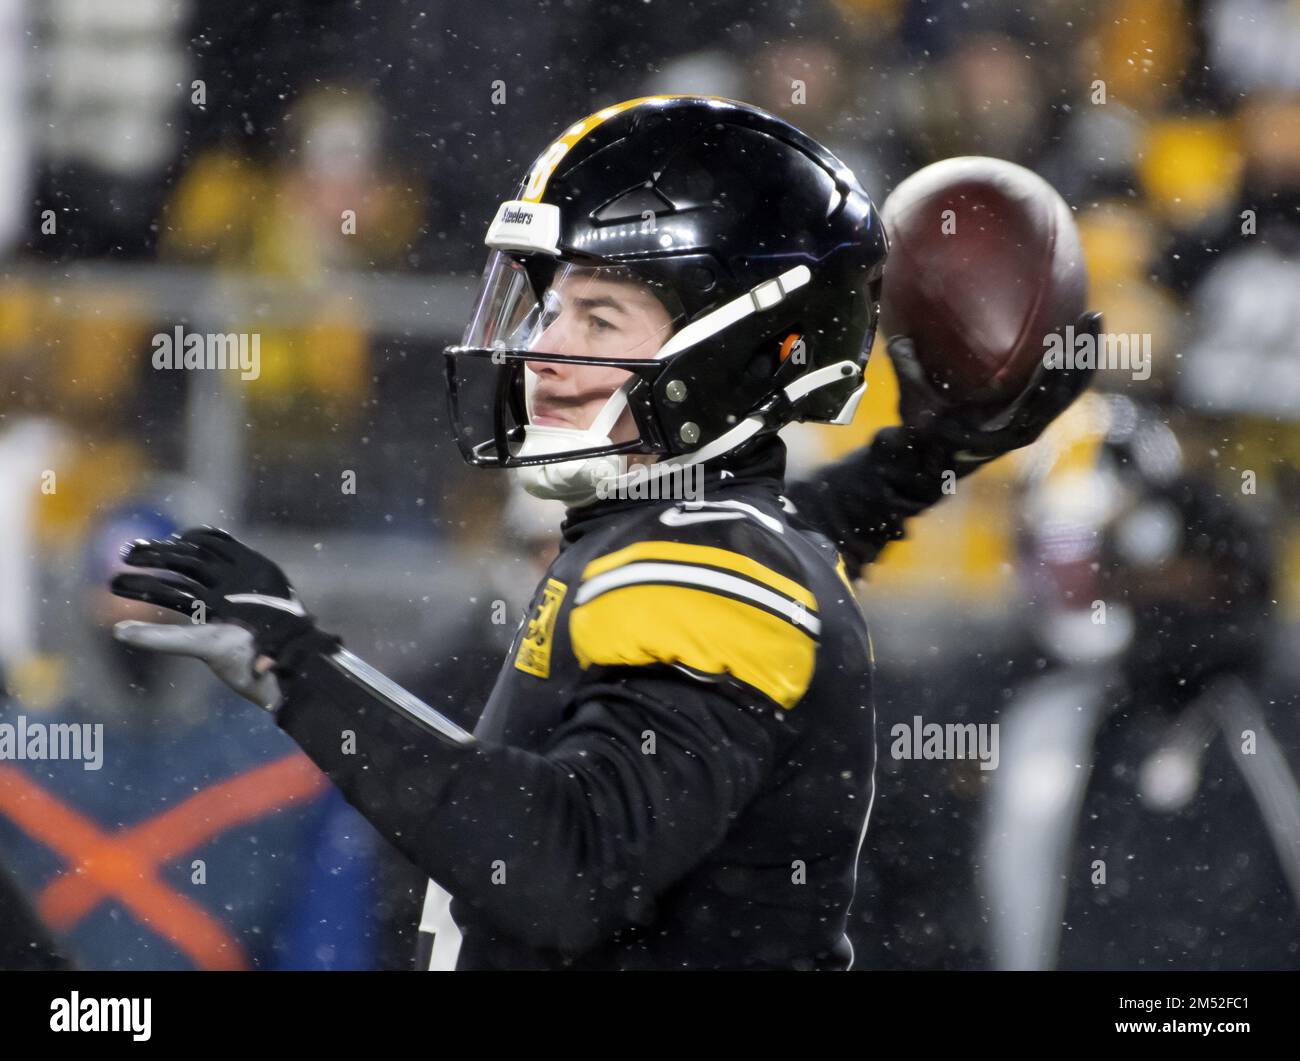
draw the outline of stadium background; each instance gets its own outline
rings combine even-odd
[[[457,336],[484,258],[481,237],[496,206],[556,131],[609,102],[657,92],[698,92],[744,99],[784,117],[837,151],[879,203],[916,167],[953,154],[993,154],[1045,175],[1075,207],[1091,274],[1092,300],[1112,331],[1151,335],[1155,370],[1145,383],[1104,372],[1099,385],[1158,404],[1177,431],[1190,462],[1239,494],[1243,469],[1259,476],[1253,504],[1277,537],[1284,662],[1300,615],[1300,226],[1285,228],[1300,199],[1300,6],[1265,0],[1048,0],[1038,3],[841,0],[835,3],[517,3],[366,6],[329,0],[228,5],[209,0],[0,0],[0,597],[0,657],[10,708],[36,716],[64,697],[80,659],[65,638],[96,526],[119,504],[144,500],[184,522],[217,522],[247,536],[286,566],[317,614],[359,654],[427,696],[466,711],[502,645],[487,605],[505,599],[513,617],[532,582],[521,559],[546,548],[534,514],[495,476],[464,468],[447,431],[440,348]],[[989,718],[1035,663],[1012,529],[1023,461],[1007,460],[973,478],[888,551],[861,587],[881,674],[882,721],[940,703],[951,718]],[[982,960],[978,915],[954,918],[970,841],[961,822],[978,775],[951,768],[902,772],[886,763],[853,927],[861,965],[978,967]],[[191,331],[259,333],[261,377],[154,370],[150,337],[181,325]],[[867,396],[851,429],[803,429],[789,435],[795,473],[857,445],[897,418],[891,368],[877,349]],[[392,925],[412,917],[417,887],[397,864],[376,875]],[[1267,241],[1241,238],[1244,210],[1271,226]],[[402,936],[361,963],[401,965]],[[1060,447],[1088,431],[1077,423],[1055,432]]]

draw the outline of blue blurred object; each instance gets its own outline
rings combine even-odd
[[[123,566],[121,559],[122,547],[136,538],[165,538],[181,530],[176,521],[157,506],[144,499],[135,499],[115,506],[93,525],[87,537],[83,561],[83,573],[85,581],[92,584],[106,584]]]

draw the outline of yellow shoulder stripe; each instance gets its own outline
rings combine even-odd
[[[789,710],[801,699],[811,682],[815,664],[816,642],[801,628],[759,607],[700,588],[678,585],[635,583],[606,592],[574,608],[570,614],[570,640],[580,666],[635,666],[678,663],[703,674],[728,673]]]
[[[581,576],[584,581],[633,561],[654,560],[704,564],[737,573],[768,587],[812,609],[816,608],[816,599],[808,589],[791,579],[744,555],[718,547],[659,540],[648,540],[638,542],[587,563]]]

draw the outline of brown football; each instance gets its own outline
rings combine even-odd
[[[1021,392],[1044,356],[1046,334],[1074,322],[1086,307],[1087,277],[1077,230],[1069,206],[1045,180],[1021,166],[991,157],[969,156],[946,159],[921,169],[898,185],[883,205],[882,215],[890,243],[882,294],[882,324],[886,337],[905,335],[913,338],[917,357],[933,385],[952,402],[964,405],[996,405]]]

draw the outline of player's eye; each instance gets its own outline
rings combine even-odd
[[[594,330],[601,333],[616,331],[619,329],[610,322],[600,317],[590,316],[590,320]]]

